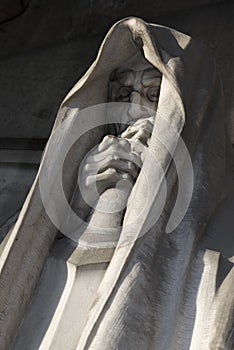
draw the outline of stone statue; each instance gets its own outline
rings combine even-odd
[[[132,59],[119,68],[112,72],[109,84],[109,102],[125,102],[130,103],[126,111],[121,116],[121,123],[115,125],[114,135],[108,135],[86,157],[81,167],[80,182],[83,186],[86,196],[94,207],[95,199],[93,186],[97,186],[99,195],[105,193],[105,197],[109,196],[111,198],[116,195],[111,188],[115,187],[118,182],[122,180],[126,180],[133,184],[142,165],[142,155],[146,146],[148,146],[149,140],[152,133],[155,115],[148,115],[156,112],[159,95],[161,79],[161,73],[141,56],[137,55]],[[78,215],[82,215],[83,218],[89,216],[88,221],[100,227],[101,231],[104,228],[115,228],[120,227],[123,219],[123,212],[111,214],[103,213],[89,213],[89,207],[83,199],[79,189],[72,199]],[[125,208],[127,200],[129,196],[129,191],[125,187],[122,207]],[[84,186],[88,178],[88,186]],[[129,154],[130,160],[126,162]],[[127,121],[130,125],[126,128]]]
[[[61,106],[37,176],[7,243],[0,260],[1,349],[72,349],[116,349],[183,350],[233,348],[234,342],[232,334],[234,301],[233,236],[232,231],[234,202],[233,198],[232,149],[226,132],[222,94],[212,59],[207,48],[186,35],[165,27],[146,23],[139,18],[128,18],[117,23],[108,33],[92,66],[66,97]],[[102,210],[112,206],[115,210]]]

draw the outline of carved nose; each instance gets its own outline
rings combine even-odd
[[[138,119],[144,116],[145,115],[145,111],[143,106],[142,105],[142,98],[139,92],[135,91],[133,91],[130,96],[130,107],[129,105],[128,113],[131,119]]]

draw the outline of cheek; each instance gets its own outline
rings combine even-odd
[[[156,110],[158,102],[159,101],[153,101],[153,102],[148,99],[147,97],[143,97],[142,100],[142,105],[149,108],[153,110]]]

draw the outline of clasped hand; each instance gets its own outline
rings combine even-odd
[[[130,126],[122,133],[120,137],[109,135],[105,136],[101,143],[94,147],[87,155],[82,162],[79,174],[79,186],[89,205],[93,205],[100,195],[109,188],[113,188],[121,180],[129,181],[133,185],[139,173],[145,153],[147,149],[148,141],[152,131],[153,125],[147,118]]]

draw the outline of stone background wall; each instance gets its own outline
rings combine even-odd
[[[223,86],[227,113],[228,129],[234,143],[234,103],[234,5],[233,1],[211,0],[145,0],[140,3],[132,0],[2,0],[0,6],[0,40],[1,44],[0,61],[0,89],[1,93],[0,104],[0,209],[0,226],[20,208],[36,173],[41,153],[51,130],[59,105],[70,89],[83,74],[95,58],[99,46],[110,26],[120,19],[130,16],[138,16],[149,22],[162,24],[176,29],[206,42],[210,47],[212,53],[216,58]]]

